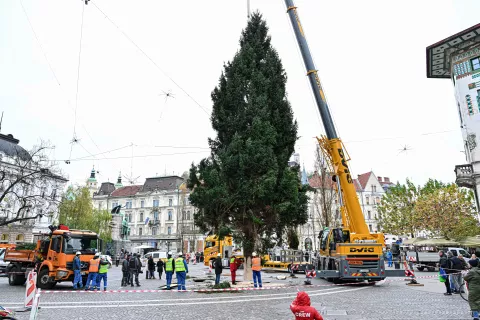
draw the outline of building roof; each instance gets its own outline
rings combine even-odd
[[[157,177],[147,178],[142,188],[142,191],[145,192],[157,190],[168,190],[177,189],[184,181],[184,179],[178,176],[166,176],[162,177]]]
[[[139,192],[142,188],[142,185],[132,185],[130,186],[126,186],[118,189],[112,192],[111,195],[113,197],[126,197],[133,196]]]
[[[13,135],[9,134],[8,135],[0,134],[0,152],[4,153],[6,156],[11,157],[17,157],[17,155],[21,159],[25,161],[30,160],[31,158],[30,154],[24,148],[19,145],[18,146],[19,140],[13,137]]]
[[[450,63],[451,59],[451,55],[456,53],[463,49],[467,48],[476,43],[480,43],[480,23],[431,45],[426,48],[427,70],[427,78],[451,78],[451,67]]]
[[[114,190],[115,192],[115,187],[113,183],[109,182],[103,182],[101,185],[99,190],[95,195],[101,196],[106,195],[110,195]]]
[[[368,180],[369,180],[370,176],[373,172],[369,172],[362,174],[358,175],[358,181],[360,185],[362,190],[365,190]]]

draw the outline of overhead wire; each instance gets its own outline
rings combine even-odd
[[[80,37],[79,51],[78,58],[77,74],[76,93],[75,104],[74,125],[74,137],[76,134],[76,125],[77,117],[76,119],[78,104],[79,83],[80,76],[81,56],[82,47],[83,33],[84,17],[85,5],[82,5],[82,16],[81,20]]]
[[[200,151],[193,151],[174,153],[153,154],[149,155],[141,155],[125,156],[106,158],[96,158],[94,159],[80,158],[69,160],[72,161],[89,161],[93,160],[97,161],[106,160],[116,160],[120,159],[139,158],[153,157],[170,156],[177,155],[194,154],[198,154],[202,153],[209,152],[208,150],[204,150]],[[58,162],[67,161],[64,159],[56,159],[54,160],[50,160],[54,162]],[[129,147],[131,146],[130,144]]]
[[[20,3],[24,13],[36,40],[49,67],[54,77],[56,82],[57,82],[58,86],[60,86],[60,83],[56,74],[51,64],[48,59],[46,54],[34,28],[23,4],[23,0],[20,0]]]
[[[196,100],[182,87],[171,77],[167,73],[138,45],[109,17],[104,11],[97,6],[95,2],[91,3],[100,11],[111,24],[119,30],[119,32],[123,34],[125,38],[139,50],[156,68],[182,91],[199,107],[202,109],[207,116],[210,116],[209,112]]]

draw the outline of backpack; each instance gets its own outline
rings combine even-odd
[[[129,262],[129,268],[132,269],[136,269],[137,265],[136,267],[136,258],[134,257],[132,257]]]

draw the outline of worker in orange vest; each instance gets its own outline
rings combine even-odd
[[[261,258],[257,256],[256,252],[253,252],[252,255],[253,256],[252,261],[252,267],[253,275],[254,287],[257,288],[257,282],[259,286],[261,288],[262,288],[261,271],[262,267],[261,266]]]
[[[96,282],[99,269],[100,260],[99,257],[99,253],[96,253],[94,257],[94,258],[89,261],[89,272],[85,288],[86,291],[91,290],[95,290],[96,288]],[[91,287],[90,283],[92,283]]]

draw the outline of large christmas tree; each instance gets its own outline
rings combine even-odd
[[[305,223],[307,218],[307,203],[306,188],[299,183],[299,167],[288,167],[288,161],[294,151],[294,146],[297,139],[297,126],[285,89],[287,77],[277,52],[272,46],[267,26],[260,13],[255,13],[251,17],[240,39],[240,48],[231,62],[226,63],[218,85],[212,93],[213,109],[211,117],[212,126],[217,133],[217,138],[209,140],[211,156],[201,161],[197,166],[193,165],[190,171],[189,186],[193,191],[190,197],[191,201],[199,210],[195,217],[197,225],[204,230],[213,230],[217,233],[233,232],[235,238],[241,241],[245,256],[250,258],[252,251],[261,249],[262,240],[268,243],[272,240],[279,241],[287,229],[293,230],[297,225]]]

